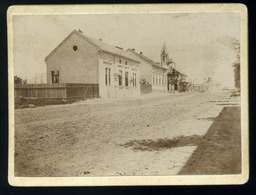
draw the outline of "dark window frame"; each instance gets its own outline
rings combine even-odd
[[[119,77],[119,86],[122,86],[122,70],[119,70],[118,79]]]
[[[129,74],[126,70],[125,72],[125,86],[129,86],[128,78]]]
[[[111,85],[111,70],[112,69],[108,68],[108,77],[109,85]]]
[[[108,68],[105,68],[105,85],[108,85],[108,80],[107,75],[108,77],[107,71],[108,73]]]
[[[59,71],[51,71],[52,84],[53,83],[59,83]]]

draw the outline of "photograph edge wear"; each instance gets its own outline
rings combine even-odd
[[[8,175],[9,184],[13,186],[100,186],[163,185],[210,185],[245,184],[249,178],[248,69],[248,10],[244,4],[146,4],[114,5],[33,5],[11,6],[7,9],[8,59],[9,130]]]

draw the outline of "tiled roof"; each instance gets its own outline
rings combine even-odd
[[[168,67],[167,66],[163,66],[158,62],[157,62],[154,64],[153,65],[160,68],[168,69]]]
[[[131,49],[126,50],[129,51],[133,53],[136,57],[144,60],[150,64],[156,66],[160,68],[167,69],[167,67],[165,67],[161,66],[159,62],[156,62],[147,57],[142,54],[138,53],[135,51]]]
[[[188,75],[179,68],[175,67],[174,68],[175,70],[180,73],[186,76]]]
[[[97,39],[90,37],[86,35],[81,34],[83,37],[88,39],[95,44],[100,47],[101,50],[114,54],[115,54],[131,59],[136,61],[139,62],[138,60],[133,57],[130,53],[124,50],[116,48],[116,47],[109,44],[101,41]]]
[[[169,68],[165,66],[161,66],[160,62],[156,62],[150,59],[142,54],[138,53],[135,51],[131,49],[126,50],[129,51],[135,55],[136,57],[142,59],[146,61],[152,65],[160,68],[167,69]],[[179,68],[175,67],[174,69],[178,72],[186,76],[188,75]]]
[[[50,57],[62,44],[63,43],[70,37],[74,34],[76,34],[87,41],[91,42],[94,45],[99,49],[103,51],[108,52],[112,54],[114,54],[130,59],[137,62],[141,62],[137,60],[131,55],[131,54],[124,50],[116,48],[117,47],[108,44],[99,40],[88,36],[81,33],[76,30],[74,30],[56,47],[46,58],[46,59]]]

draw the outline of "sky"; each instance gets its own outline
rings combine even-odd
[[[67,36],[75,29],[83,30],[83,34],[96,38],[100,38],[105,42],[114,46],[118,46],[124,49],[132,48],[150,58],[156,61],[160,61],[160,54],[164,41],[165,41],[169,55],[175,62],[177,67],[181,69],[195,82],[201,82],[203,78],[210,77],[228,87],[234,87],[234,80],[232,64],[236,61],[236,55],[235,51],[232,47],[228,47],[225,42],[232,38],[240,40],[240,15],[235,13],[218,13],[186,14],[166,14],[123,14],[73,15],[33,15],[13,16],[14,62],[14,74],[17,75],[31,83],[38,82],[46,82],[46,65],[44,61],[45,57]]]

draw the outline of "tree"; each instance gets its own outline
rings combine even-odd
[[[236,53],[236,55],[237,61],[233,63],[234,73],[235,87],[239,89],[240,89],[240,42],[238,40],[234,39],[233,38],[233,43]]]
[[[236,62],[233,63],[234,79],[235,87],[239,89],[240,89],[240,42],[236,39],[234,37],[226,36],[222,36],[224,37],[219,37],[217,40],[219,43],[231,49],[235,52],[236,58]]]
[[[234,74],[235,86],[236,88],[240,89],[240,63],[236,62],[237,63],[233,63],[234,70]]]
[[[14,84],[27,84],[27,80],[25,78],[24,80],[16,75],[14,77]]]
[[[16,75],[14,77],[14,84],[22,84],[22,79]]]
[[[149,83],[146,79],[142,78],[144,79],[141,79],[140,83],[143,84],[148,84]]]
[[[169,83],[172,85],[174,85],[178,83],[179,79],[180,78],[176,75],[173,75],[169,77]]]

